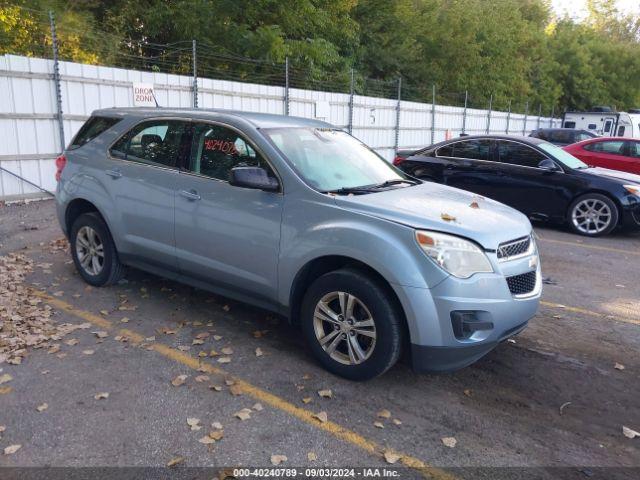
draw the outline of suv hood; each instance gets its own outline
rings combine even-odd
[[[396,188],[369,194],[334,197],[338,206],[356,212],[377,217],[418,229],[432,230],[468,238],[477,242],[486,249],[495,250],[500,243],[529,235],[532,230],[531,224],[525,215],[501,203],[455,188],[429,182],[417,186]],[[472,202],[476,202],[479,208],[472,208]],[[446,221],[447,216],[455,219]]]

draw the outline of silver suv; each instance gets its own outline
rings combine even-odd
[[[229,111],[115,108],[95,111],[57,162],[57,210],[61,227],[70,240],[72,257],[83,280],[96,287],[112,284],[121,278],[127,265],[277,312],[301,327],[315,357],[327,370],[357,381],[378,376],[394,365],[404,350],[417,371],[450,371],[473,363],[506,338],[521,331],[537,310],[542,287],[537,250],[528,218],[507,206],[460,190],[411,178],[391,165],[358,140],[328,123],[302,118]]]

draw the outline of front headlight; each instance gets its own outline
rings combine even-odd
[[[483,251],[475,244],[462,238],[445,234],[427,231],[416,231],[416,240],[423,251],[437,264],[443,269],[452,275],[459,278],[468,278],[477,273],[492,273],[493,269],[489,260]]]
[[[624,187],[628,192],[637,196],[640,196],[640,185],[623,185],[623,189]]]

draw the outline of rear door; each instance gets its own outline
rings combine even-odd
[[[482,195],[490,195],[496,182],[500,181],[501,172],[498,164],[492,161],[494,157],[494,141],[490,139],[469,139],[452,143],[439,148],[435,153],[437,158],[447,159],[447,162],[442,171],[443,183],[458,188]]]
[[[176,270],[174,227],[174,192],[178,174],[177,166],[181,157],[185,154],[188,125],[188,121],[176,119],[157,119],[140,122],[114,144],[110,150],[110,161],[104,173],[108,188],[113,196],[119,220],[122,241],[121,254],[130,257],[130,260],[143,262],[148,265],[170,270]]]
[[[529,216],[540,219],[558,218],[564,216],[567,207],[566,200],[563,195],[563,180],[564,174],[560,172],[551,172],[538,168],[538,164],[549,157],[530,146],[516,141],[502,139],[497,141],[497,152],[503,174],[500,184],[495,186],[492,194],[493,198],[517,209]]]
[[[625,151],[624,164],[625,169],[623,171],[629,172],[631,173],[640,174],[640,140],[629,140],[625,141],[626,147]]]
[[[617,170],[624,170],[627,164],[625,155],[627,151],[627,142],[622,139],[618,140],[607,140],[591,143],[584,146],[584,150],[588,151],[588,157],[586,162],[590,165]]]

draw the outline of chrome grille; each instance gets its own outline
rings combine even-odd
[[[514,295],[524,295],[530,293],[534,290],[536,284],[537,276],[537,271],[531,271],[523,274],[512,276],[506,278],[507,282],[510,292]]]
[[[508,242],[501,243],[498,247],[497,251],[497,255],[498,259],[502,260],[506,260],[512,257],[520,255],[525,254],[529,251],[532,241],[531,236],[519,238]]]

